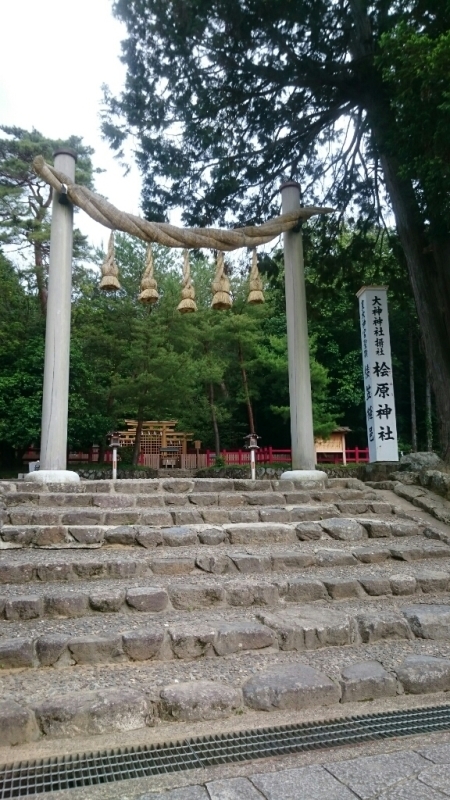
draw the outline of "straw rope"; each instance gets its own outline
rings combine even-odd
[[[211,305],[211,307],[217,310],[226,310],[232,307],[232,302],[230,288],[230,282],[225,272],[224,253],[220,250],[217,255],[217,264],[215,277],[212,286],[212,290],[214,294]]]
[[[333,209],[329,208],[311,207],[301,208],[294,212],[277,217],[259,226],[250,226],[229,230],[213,228],[180,228],[167,223],[150,222],[139,217],[119,210],[104,198],[84,187],[74,183],[64,174],[45,162],[43,156],[36,156],[33,162],[34,172],[59,193],[64,184],[67,188],[67,196],[72,203],[81,208],[93,219],[108,228],[131,234],[147,242],[153,242],[170,247],[189,248],[207,248],[223,251],[230,251],[243,247],[252,248],[269,242],[281,234],[294,228],[300,220],[304,220],[318,214],[330,213]]]
[[[114,237],[114,232],[111,232],[109,239],[107,254],[101,268],[102,277],[99,288],[102,290],[107,292],[120,290],[121,287],[118,279],[119,271],[115,260]]]
[[[159,298],[156,281],[154,278],[154,268],[153,253],[150,243],[147,248],[146,261],[146,267],[142,278],[140,287],[141,291],[138,297],[138,300],[144,303],[153,304],[157,302]]]
[[[265,302],[262,282],[258,268],[257,255],[256,247],[252,252],[252,263],[249,280],[249,294],[247,300],[248,303],[253,305],[262,304]]]
[[[197,311],[197,307],[195,301],[195,290],[192,284],[191,279],[189,257],[189,252],[186,248],[183,253],[183,286],[181,294],[182,298],[177,308],[180,313],[191,313]]]

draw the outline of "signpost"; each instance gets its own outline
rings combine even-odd
[[[361,288],[358,293],[360,313],[366,416],[370,462],[385,461],[398,461],[398,450],[392,367],[387,300],[387,286],[367,286]]]

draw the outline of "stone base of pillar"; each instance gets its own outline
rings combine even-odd
[[[25,480],[30,481],[44,483],[76,483],[80,482],[80,477],[76,472],[67,470],[38,470],[28,474]]]
[[[324,471],[316,470],[290,470],[292,471],[287,471],[281,474],[280,479],[283,480],[287,480],[309,484],[316,487],[318,483],[324,483],[327,479],[327,475]]]

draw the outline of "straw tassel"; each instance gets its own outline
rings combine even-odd
[[[247,300],[247,303],[252,304],[263,304],[265,301],[262,282],[258,268],[256,247],[252,252],[252,263],[249,281],[249,289],[250,289]]]
[[[191,313],[197,311],[197,307],[195,301],[195,290],[191,281],[189,257],[189,253],[186,248],[183,252],[183,286],[181,294],[182,298],[177,308],[180,313]]]
[[[146,256],[146,267],[142,278],[140,287],[141,291],[138,297],[138,300],[144,303],[153,304],[157,302],[159,298],[156,281],[154,278],[154,265],[153,254],[151,245],[148,245]]]
[[[115,259],[114,250],[114,231],[112,231],[109,240],[107,254],[101,269],[102,277],[99,288],[104,291],[108,292],[120,290],[121,288],[118,278],[119,272]]]
[[[224,255],[223,251],[219,251],[217,257],[217,266],[214,281],[212,285],[213,297],[211,307],[217,310],[225,310],[231,308],[232,304],[230,289],[230,282],[225,273]]]

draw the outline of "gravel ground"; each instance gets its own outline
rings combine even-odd
[[[234,655],[218,658],[207,658],[195,661],[173,661],[89,666],[79,666],[75,669],[70,668],[14,671],[0,675],[0,693],[3,700],[12,699],[22,703],[27,700],[34,703],[57,696],[85,691],[104,689],[139,688],[152,695],[159,689],[172,683],[196,680],[221,681],[238,687],[258,672],[284,664],[301,663],[317,668],[331,677],[339,678],[340,670],[346,666],[366,660],[378,660],[388,670],[392,670],[400,664],[406,656],[411,654],[450,657],[450,642],[436,642],[420,640],[406,641],[391,640],[370,645],[360,645],[356,647],[336,647],[307,652],[243,653],[238,657]],[[265,724],[271,724],[271,715],[264,715]]]
[[[71,619],[63,618],[50,619],[46,618],[5,622],[0,628],[0,639],[10,639],[18,637],[33,638],[46,634],[63,633],[70,637],[95,634],[100,636],[111,633],[157,625],[167,626],[175,624],[187,624],[194,632],[197,626],[213,625],[243,619],[256,619],[258,609],[254,607],[231,607],[218,604],[201,609],[182,611],[170,609],[158,613],[134,612],[99,613]],[[402,598],[390,596],[364,598],[364,604],[357,598],[334,601],[317,601],[312,604],[313,608],[330,607],[341,612],[355,615],[362,612],[373,612],[400,611],[403,607],[418,603],[450,605],[447,594],[412,595]],[[267,613],[273,612],[283,615],[283,609],[300,612],[304,606],[290,602],[272,607],[264,606],[259,609]],[[76,594],[79,585],[75,587],[63,587],[64,594]],[[209,586],[217,587],[217,582],[210,577]],[[258,585],[267,585],[266,581],[258,581]],[[53,594],[58,594],[55,588]]]
[[[440,542],[423,536],[393,537],[377,539],[363,539],[351,542],[340,541],[324,534],[319,541],[298,541],[287,544],[261,545],[252,544],[242,545],[219,544],[214,546],[204,545],[197,545],[182,547],[165,547],[159,546],[147,550],[143,547],[123,545],[107,545],[93,550],[89,548],[65,549],[9,549],[1,551],[1,563],[21,564],[29,563],[35,566],[57,563],[75,564],[79,563],[117,560],[117,558],[150,562],[154,556],[166,556],[195,557],[207,555],[246,553],[268,557],[291,552],[310,554],[319,554],[324,550],[332,549],[351,552],[361,548],[381,548],[388,550],[393,547],[420,546],[434,546],[450,553],[450,549]],[[217,525],[209,525],[204,528],[221,528]]]
[[[105,589],[135,587],[180,587],[187,583],[209,584],[213,581],[216,585],[225,586],[231,582],[248,580],[278,585],[292,580],[297,577],[322,580],[328,577],[339,578],[361,578],[373,576],[389,576],[393,574],[414,575],[427,571],[450,572],[450,557],[430,558],[407,562],[389,558],[380,563],[364,564],[359,562],[348,566],[315,566],[263,572],[244,573],[239,571],[223,574],[212,574],[196,568],[192,573],[169,576],[150,574],[146,577],[115,579],[95,577],[89,580],[57,581],[46,582],[38,581],[16,584],[0,584],[0,597],[30,594],[42,596],[68,591],[78,592]],[[220,554],[232,556],[245,555],[252,555],[269,558],[273,556],[282,558],[291,553],[306,553],[305,549],[288,546],[285,550],[280,549],[262,552],[262,548],[221,549]],[[97,563],[97,559],[88,558],[63,560],[59,557],[33,561],[34,566],[45,566],[70,563],[87,565]],[[176,557],[196,559],[198,556],[217,557],[217,549],[208,549],[194,553],[187,548],[180,549],[176,551]],[[342,552],[347,552],[346,548],[338,547],[316,548],[318,554],[331,550]],[[109,557],[100,561],[106,563],[117,560]],[[125,560],[133,563],[137,560],[127,555]],[[13,563],[28,563],[28,560],[18,560]],[[173,557],[174,553],[165,551],[165,555]],[[410,540],[411,546],[416,546],[415,540]],[[146,561],[150,563],[152,557],[146,556]],[[388,551],[389,547],[382,548]]]

